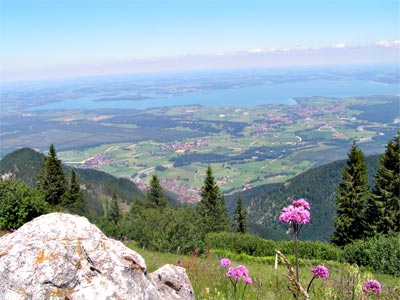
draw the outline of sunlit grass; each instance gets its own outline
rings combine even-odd
[[[231,287],[225,275],[225,271],[219,266],[219,257],[211,253],[200,257],[166,253],[160,253],[138,248],[133,242],[127,245],[145,258],[149,272],[153,272],[164,264],[172,264],[177,265],[178,258],[182,260],[192,284],[195,294],[197,300],[230,300],[229,294]],[[343,300],[360,299],[360,294],[362,285],[366,280],[375,279],[381,282],[383,287],[383,292],[378,299],[395,300],[400,299],[400,278],[386,275],[372,273],[354,266],[336,264],[337,266],[329,267],[330,277],[325,280],[318,279],[314,281],[310,293],[310,299],[330,299]],[[242,261],[238,262],[233,262],[234,265],[243,264],[249,269],[249,275],[253,280],[253,284],[247,288],[244,299],[277,300],[288,300],[293,298],[287,287],[288,281],[285,276],[286,272],[286,268],[283,264],[279,264],[278,269],[274,269],[273,265],[249,261]],[[312,277],[311,268],[316,266],[311,263],[307,266],[300,267],[300,282],[305,289]]]

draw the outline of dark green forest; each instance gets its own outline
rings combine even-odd
[[[283,207],[289,202],[294,199],[305,198],[310,202],[312,215],[311,222],[306,225],[302,233],[302,239],[311,240],[330,241],[330,236],[334,229],[333,223],[333,219],[336,209],[336,189],[340,181],[342,171],[345,165],[345,160],[333,162],[323,166],[309,170],[281,184],[263,185],[241,193],[245,206],[248,210],[250,231],[265,238],[276,240],[285,239],[290,239],[290,235],[285,234],[287,228],[276,221]],[[366,163],[368,167],[369,181],[372,184],[373,179],[379,159],[380,155],[375,155],[366,157]],[[226,197],[228,210],[233,212],[236,195]]]

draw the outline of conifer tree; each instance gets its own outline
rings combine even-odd
[[[110,204],[109,203],[109,208],[107,212],[107,219],[115,224],[116,224],[120,221],[121,215],[121,210],[118,201],[117,195],[115,190],[113,190],[112,198]]]
[[[58,158],[53,144],[51,144],[48,155],[45,160],[44,164],[39,175],[39,190],[44,193],[45,197],[45,201],[52,205],[57,205],[61,204],[64,196],[67,190],[67,182],[62,166],[61,162]]]
[[[365,208],[368,197],[369,191],[367,167],[365,163],[363,153],[357,146],[354,141],[348,155],[347,162],[342,174],[342,180],[337,189],[337,195],[336,199],[337,207],[337,211],[334,223],[336,231],[333,234],[331,238],[332,242],[339,246],[345,245],[355,240],[368,236],[367,227],[365,217]]]
[[[398,133],[396,137],[387,143],[385,152],[381,157],[374,179],[375,187],[373,190],[369,203],[367,213],[370,222],[375,225],[378,233],[391,234],[400,232],[400,133]]]
[[[76,173],[74,169],[72,169],[71,172],[70,187],[70,191],[73,198],[76,199],[80,192],[80,186],[78,182],[77,183]],[[75,202],[74,200],[73,202]]]
[[[235,210],[234,221],[236,229],[236,232],[241,233],[246,233],[247,231],[247,212],[243,207],[243,203],[241,195],[238,196],[238,197],[236,209]]]
[[[205,180],[203,185],[201,189],[201,195],[202,199],[199,204],[199,213],[203,220],[204,228],[205,233],[214,232],[227,231],[229,228],[228,216],[227,215],[224,197],[214,179],[212,172],[211,166],[209,164],[207,171]]]
[[[87,214],[86,203],[84,196],[81,190],[80,185],[77,180],[76,173],[74,169],[72,169],[71,172],[71,176],[69,189],[67,193],[66,200],[66,206],[70,208],[71,212],[74,213],[81,215],[85,215]]]
[[[155,173],[151,178],[149,191],[146,192],[147,204],[148,207],[156,208],[161,207],[159,208],[163,208],[167,206],[167,202],[164,191],[160,183],[159,178]]]

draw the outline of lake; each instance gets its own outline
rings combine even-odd
[[[400,84],[387,84],[368,81],[340,81],[318,80],[309,80],[307,81],[302,81],[245,87],[241,88],[225,89],[215,89],[203,94],[197,93],[188,93],[172,95],[168,94],[141,94],[145,97],[149,97],[151,99],[114,101],[110,98],[113,101],[94,101],[99,99],[104,98],[104,94],[94,94],[72,99],[31,108],[30,110],[52,110],[75,109],[144,109],[165,106],[173,106],[192,105],[196,104],[206,106],[255,106],[271,104],[295,104],[295,98],[299,98],[316,96],[333,97],[342,98],[340,97],[377,95],[400,95]],[[124,97],[136,94],[124,92],[113,95],[113,97]]]

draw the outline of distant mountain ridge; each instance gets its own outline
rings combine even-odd
[[[339,160],[304,172],[281,184],[265,185],[241,193],[244,204],[248,211],[248,218],[251,232],[266,238],[275,240],[290,237],[286,235],[287,226],[279,224],[278,218],[282,208],[290,204],[293,199],[306,198],[311,204],[311,220],[310,224],[305,225],[300,234],[300,239],[329,241],[331,233],[334,231],[333,221],[336,210],[336,188],[341,180],[342,172],[347,160]],[[376,167],[379,161],[380,155],[373,155],[365,158],[368,169],[370,186],[372,183],[372,179],[376,171]],[[236,204],[237,194],[226,196],[228,210],[232,213]]]
[[[84,192],[89,205],[89,209],[98,216],[104,214],[101,199],[112,196],[114,189],[118,197],[126,204],[130,203],[136,198],[144,198],[143,194],[131,180],[124,178],[119,178],[98,170],[88,169],[79,169],[75,169],[78,181],[83,187]],[[33,187],[37,185],[37,179],[46,155],[29,148],[24,148],[13,151],[0,160],[0,174],[12,173],[18,180],[24,181]],[[68,179],[72,168],[67,166],[63,165],[64,171]]]

